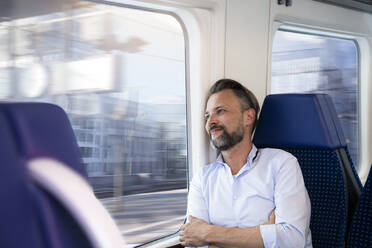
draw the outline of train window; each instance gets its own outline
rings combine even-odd
[[[46,11],[43,15],[31,16],[0,22],[0,99],[8,101],[38,101],[55,103],[64,108],[69,117],[77,139],[83,159],[83,164],[95,193],[112,215],[121,229],[127,243],[133,246],[176,232],[183,221],[186,213],[187,183],[187,161],[185,51],[185,39],[181,26],[174,17],[164,14],[81,1],[65,1],[71,4],[58,11]]]
[[[359,116],[358,108],[359,98],[359,80],[358,49],[355,42],[351,40],[306,34],[278,30],[274,38],[272,53],[272,64],[271,93],[322,93],[329,94],[333,101],[344,132],[349,151],[357,171],[359,169],[358,142]]]

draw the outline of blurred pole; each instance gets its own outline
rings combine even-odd
[[[119,135],[115,135],[114,138],[113,143],[115,147],[114,148],[114,159],[115,163],[114,176],[114,188],[113,190],[115,200],[116,198],[115,204],[116,202],[115,207],[117,211],[121,211],[123,206],[122,204],[121,197],[123,194],[123,155],[124,139]]]

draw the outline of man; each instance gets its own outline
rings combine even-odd
[[[205,116],[205,127],[210,139],[211,143],[220,153],[215,162],[202,168],[194,177],[190,186],[188,202],[188,223],[181,227],[179,236],[182,246],[229,247],[312,247],[309,225],[310,221],[310,201],[304,183],[301,171],[296,158],[287,152],[277,149],[257,149],[251,141],[252,135],[256,125],[259,111],[259,105],[253,93],[237,82],[229,79],[218,80],[211,88],[207,100]]]

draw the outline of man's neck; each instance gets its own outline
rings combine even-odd
[[[247,163],[247,159],[250,152],[252,148],[252,144],[250,135],[246,135],[246,136],[241,142],[237,144],[233,147],[228,150],[224,151],[221,152],[224,162],[230,167],[232,174],[233,175],[237,174],[243,166]]]

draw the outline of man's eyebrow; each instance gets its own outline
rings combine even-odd
[[[222,108],[225,109],[229,107],[222,105],[218,105],[220,106],[217,106],[211,110],[214,111],[215,111]],[[209,112],[207,109],[205,112],[205,116],[207,114],[209,114]]]
[[[216,107],[213,109],[216,110],[223,108],[221,109],[225,109],[229,107],[224,105],[220,105]]]

